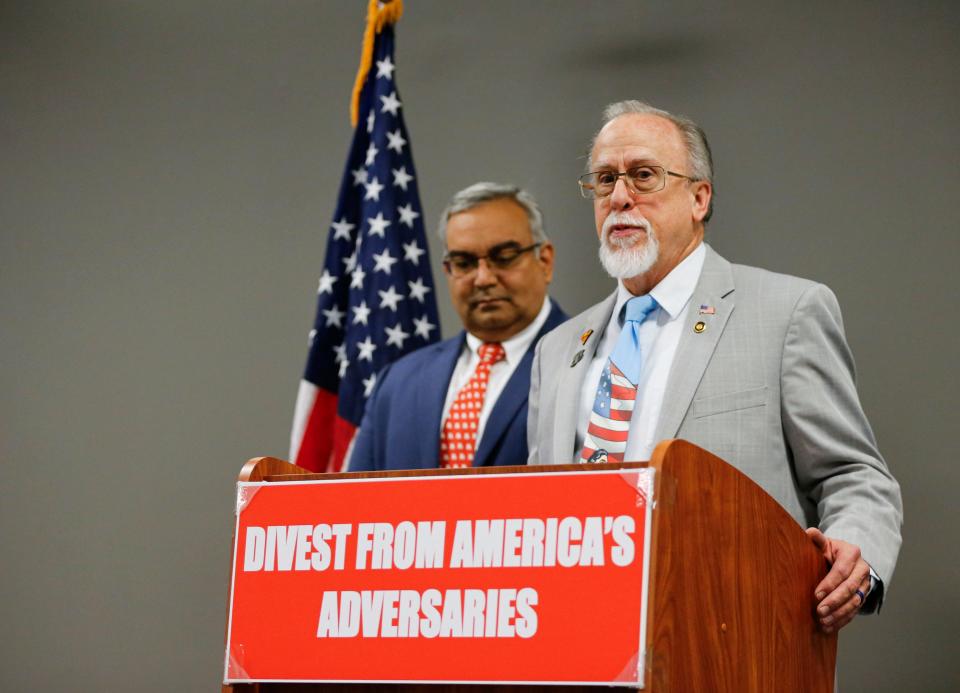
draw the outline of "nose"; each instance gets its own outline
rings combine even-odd
[[[491,268],[486,258],[482,258],[478,260],[478,265],[474,277],[474,283],[475,287],[487,287],[495,285],[498,280],[496,274]]]
[[[615,183],[614,189],[609,196],[611,208],[617,211],[626,211],[631,209],[635,205],[634,195],[627,185],[622,175]]]

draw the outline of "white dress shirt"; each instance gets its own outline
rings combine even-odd
[[[682,261],[648,293],[659,305],[639,327],[639,340],[642,362],[637,395],[632,415],[624,457],[625,461],[647,461],[658,441],[654,437],[666,390],[667,381],[681,335],[686,316],[690,308],[689,303],[700,277],[706,253],[703,242]],[[595,400],[597,385],[607,361],[622,331],[623,317],[621,313],[625,303],[633,296],[620,281],[614,310],[585,376],[581,397],[576,440],[577,450],[582,449],[587,426]]]
[[[550,298],[546,297],[535,319],[523,330],[502,343],[506,357],[491,367],[486,393],[480,415],[476,436],[476,443],[478,448],[489,416],[497,400],[525,354],[549,316],[551,308]],[[460,390],[469,382],[479,362],[478,349],[484,342],[469,332],[449,383],[441,420],[445,422],[450,409]]]

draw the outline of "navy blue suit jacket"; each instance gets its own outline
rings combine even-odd
[[[441,420],[449,383],[465,342],[466,332],[461,332],[458,336],[413,352],[385,367],[378,375],[376,385],[367,403],[362,424],[356,438],[350,460],[348,471],[438,468]],[[567,319],[566,314],[553,302],[548,318],[518,365],[491,411],[475,453],[474,466],[525,465],[528,454],[526,434],[528,392],[535,345],[542,336]]]

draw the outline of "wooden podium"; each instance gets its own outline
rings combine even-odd
[[[685,441],[672,439],[658,445],[649,463],[590,465],[591,469],[618,469],[650,466],[656,469],[651,543],[645,691],[664,692],[828,692],[833,690],[837,635],[819,632],[814,615],[814,589],[827,571],[826,562],[794,519],[754,482],[719,458]],[[283,482],[333,478],[504,473],[584,470],[583,465],[557,465],[541,467],[498,467],[461,470],[420,470],[413,472],[368,472],[343,475],[313,474],[276,458],[256,458],[244,465],[239,481]],[[546,691],[595,690],[596,686],[421,684],[294,684],[264,683],[223,685],[223,691],[247,692],[292,691],[360,691],[389,689],[399,691]],[[574,658],[576,651],[557,653]]]

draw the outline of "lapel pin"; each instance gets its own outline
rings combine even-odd
[[[715,307],[706,305],[701,305],[699,309],[699,315],[714,315],[716,312]]]
[[[703,332],[706,328],[706,324],[702,321],[698,321],[694,326],[694,331],[699,334]]]
[[[587,341],[593,333],[593,329],[588,329],[581,335],[580,340],[582,345],[585,345]]]
[[[578,364],[582,358],[584,354],[584,350],[579,350],[574,356],[572,362],[570,366],[572,368]]]

